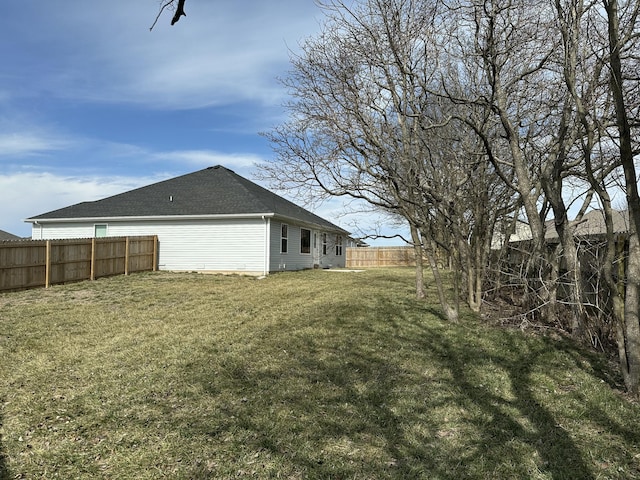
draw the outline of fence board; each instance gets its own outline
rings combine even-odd
[[[128,256],[129,260],[128,271],[131,272],[156,270],[156,265],[154,259],[157,254],[157,249],[156,247],[157,237],[152,236],[150,237],[129,237],[129,251]],[[152,255],[148,254],[152,251]]]
[[[91,254],[91,245],[90,240],[84,239],[78,240],[50,240],[50,265],[49,284],[55,284],[88,279],[90,274]]]
[[[411,246],[399,246],[397,247],[350,247],[346,249],[346,262],[345,267],[350,268],[398,267],[409,266],[416,267],[415,254],[415,249]],[[449,258],[443,250],[437,250],[435,260],[440,268],[451,268]],[[428,260],[425,256],[423,261],[427,262]]]
[[[346,267],[351,268],[384,267],[409,266],[415,266],[415,255],[413,247],[368,247],[364,248],[354,247],[350,247],[346,249]]]
[[[156,270],[157,260],[157,236],[143,236],[141,237],[109,237],[94,239],[38,240],[0,241],[0,291],[15,290],[46,286],[55,284],[136,272]]]
[[[29,242],[31,245],[25,245],[25,242],[13,241],[7,241],[5,242],[0,242],[0,289],[6,284],[10,290],[15,284],[20,288],[28,288],[43,285],[45,280],[46,254],[46,241]]]
[[[96,278],[125,273],[125,254],[126,238],[120,238],[113,240],[107,237],[105,238],[96,239],[95,245],[96,250],[95,269],[94,273]]]

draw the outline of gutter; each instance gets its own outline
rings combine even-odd
[[[275,219],[282,220],[288,223],[305,226],[314,229],[325,231],[331,231],[338,232],[345,235],[349,235],[351,233],[341,228],[336,225],[326,222],[330,225],[324,225],[319,223],[307,222],[294,217],[290,217],[277,214],[271,216]]]
[[[43,228],[42,224],[40,224],[37,220],[33,222],[34,226],[38,226],[39,228],[39,240],[42,240],[43,238],[43,234],[42,232]],[[32,237],[33,235],[33,230],[32,232]],[[27,220],[24,221],[27,222]]]
[[[33,223],[38,225],[42,223],[67,222],[74,223],[93,222],[98,221],[102,222],[113,221],[130,221],[151,220],[155,221],[164,220],[195,220],[214,219],[255,218],[270,218],[274,216],[274,213],[262,214],[254,213],[256,214],[230,214],[196,215],[179,215],[147,216],[123,216],[101,217],[76,217],[72,218],[68,217],[48,218],[28,218],[23,221],[29,223]]]
[[[328,225],[319,223],[302,221],[298,218],[281,215],[273,213],[251,213],[247,214],[217,214],[195,215],[165,215],[139,216],[81,217],[28,218],[23,221],[35,224],[65,222],[73,223],[96,222],[96,221],[103,222],[115,221],[119,222],[126,221],[151,221],[174,220],[234,219],[237,218],[241,219],[258,218],[262,219],[271,218],[276,218],[284,220],[287,223],[297,224],[326,231],[333,231],[348,235],[351,233],[327,221]]]

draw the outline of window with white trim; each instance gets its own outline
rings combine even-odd
[[[311,230],[303,228],[300,228],[300,254],[311,254]]]
[[[287,253],[288,251],[288,225],[286,224],[282,224],[281,227],[281,253]]]
[[[102,238],[107,237],[107,225],[105,224],[98,224],[94,225],[94,234],[95,238]]]
[[[327,235],[326,233],[322,233],[322,238],[321,236],[322,244],[322,253],[323,255],[327,255],[328,246],[327,241]]]
[[[336,256],[342,256],[343,254],[343,239],[341,235],[337,235],[336,240]]]

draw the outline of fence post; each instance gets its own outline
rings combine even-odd
[[[124,274],[127,275],[129,274],[129,266],[130,246],[130,241],[129,236],[125,236],[125,257]]]
[[[153,240],[154,244],[153,245],[153,267],[152,271],[157,271],[158,259],[158,236],[154,234]]]
[[[96,249],[96,237],[92,238],[91,247],[91,252],[90,271],[90,280],[95,280],[95,269]]]
[[[50,286],[51,263],[51,240],[47,240],[46,243],[46,248],[45,271],[45,288],[49,288]]]

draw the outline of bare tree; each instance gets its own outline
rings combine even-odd
[[[469,192],[474,188],[487,189],[472,174],[477,169],[478,159],[465,155],[461,146],[464,140],[451,122],[451,103],[442,104],[442,97],[430,94],[436,81],[437,59],[433,38],[438,34],[438,12],[430,2],[391,0],[371,0],[357,5],[354,11],[339,0],[323,5],[330,17],[321,35],[306,42],[301,55],[292,59],[293,71],[284,81],[294,99],[288,106],[292,119],[267,134],[278,154],[277,161],[264,166],[263,170],[276,186],[291,189],[319,188],[324,194],[362,199],[377,207],[401,215],[411,227],[414,245],[424,251],[436,280],[440,302],[447,317],[454,321],[458,318],[457,297],[449,298],[440,279],[441,271],[437,252],[446,251],[466,274],[472,307],[479,309],[481,295],[477,291],[482,282],[476,278],[476,273],[482,276],[483,259],[473,260],[473,251],[484,256],[487,234],[478,232],[479,228],[492,228],[492,222],[474,219],[474,215],[487,213],[476,208],[478,201]],[[478,239],[480,247],[474,250],[469,245],[469,238]],[[473,261],[476,268],[465,268]]]
[[[564,77],[575,104],[578,124],[581,128],[581,148],[584,165],[583,174],[601,203],[606,230],[605,254],[602,269],[611,303],[609,312],[613,320],[621,370],[627,389],[637,396],[640,392],[640,342],[638,284],[640,277],[640,250],[638,246],[638,220],[639,208],[637,177],[633,158],[637,151],[633,145],[632,125],[637,118],[639,80],[637,75],[638,21],[640,6],[634,2],[625,2],[621,12],[617,1],[604,1],[600,3],[586,3],[580,0],[570,0],[565,2],[556,1],[560,25],[565,41]],[[614,233],[610,178],[618,169],[622,170],[623,184],[629,216],[629,245],[626,261],[626,280],[624,268],[614,274],[614,265],[624,265],[626,260]]]
[[[626,25],[626,29],[619,28],[622,15],[617,0],[603,0],[607,21],[609,54],[610,86],[614,101],[620,161],[624,173],[626,198],[629,212],[629,245],[624,302],[623,338],[619,338],[619,342],[624,342],[623,346],[619,345],[621,367],[627,389],[636,396],[640,396],[640,219],[640,198],[638,190],[638,179],[635,167],[631,124],[628,100],[630,93],[625,87],[627,78],[623,64],[625,57],[630,64],[632,77],[637,89],[638,82],[637,71],[637,56],[629,55],[631,45],[637,46],[638,30],[638,17],[640,13],[640,5],[636,2],[627,2],[624,18]]]
[[[561,1],[512,2],[472,1],[446,2],[471,39],[466,41],[451,41],[445,46],[464,68],[464,77],[476,83],[464,93],[445,88],[450,97],[468,106],[468,113],[464,120],[482,140],[489,157],[503,179],[519,196],[530,227],[533,247],[526,271],[528,279],[536,273],[538,285],[530,290],[539,292],[537,301],[545,317],[553,323],[557,317],[558,288],[561,282],[570,295],[561,301],[570,306],[572,314],[568,327],[577,338],[588,338],[583,303],[582,269],[575,236],[575,224],[568,219],[568,202],[574,202],[578,197],[568,198],[565,182],[582,169],[583,158],[578,149],[583,133],[577,118],[575,99],[567,89],[564,77],[576,74],[575,53],[580,46],[573,27],[580,20],[581,10],[566,8]],[[552,212],[561,247],[557,252],[548,250],[546,243],[547,226],[545,222],[548,212]],[[582,197],[586,202],[580,209],[581,214],[587,208],[589,196],[585,191]],[[477,115],[479,106],[490,114]]]
[[[281,187],[296,189],[318,188],[323,195],[346,196],[363,200],[374,206],[403,216],[410,226],[418,260],[417,295],[423,295],[420,271],[422,254],[422,232],[417,221],[417,174],[411,165],[412,155],[417,155],[418,139],[422,126],[408,109],[415,108],[416,103],[408,87],[411,75],[402,75],[398,61],[406,62],[406,40],[397,35],[402,27],[417,28],[416,24],[409,26],[397,23],[407,18],[393,14],[385,17],[374,11],[378,7],[390,9],[392,5],[372,4],[371,10],[360,15],[350,11],[345,5],[337,2],[323,6],[332,15],[321,37],[304,45],[304,54],[292,60],[295,71],[284,81],[296,99],[288,105],[293,118],[267,135],[279,153],[278,163],[263,166],[263,174]]]

